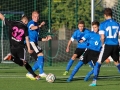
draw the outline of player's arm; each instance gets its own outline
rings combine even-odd
[[[72,36],[68,42],[66,49],[66,52],[69,52],[70,46],[72,42],[76,39],[76,33],[78,32],[75,31]]]
[[[53,38],[49,35],[44,38],[39,38],[39,41],[48,41],[52,39]]]
[[[101,38],[102,46],[104,44],[104,40],[105,38],[104,34],[100,34]]]
[[[71,37],[71,38],[68,42],[66,49],[66,52],[69,52],[70,46],[73,41],[74,41],[74,37]]]
[[[101,38],[102,46],[104,43],[105,36],[104,35],[105,33],[103,24],[100,24],[99,31],[99,33]]]
[[[48,41],[52,39],[52,37],[50,35],[44,38],[42,38],[42,41]]]
[[[3,14],[0,13],[0,18],[3,22],[5,18]]]
[[[81,38],[79,42],[81,43],[89,39],[90,37],[90,33],[85,34],[82,38]]]
[[[4,20],[4,24],[10,26],[11,26],[11,25],[14,21],[9,20],[5,18],[3,14],[0,13],[0,18],[3,22]]]
[[[31,30],[35,30],[41,28],[44,24],[45,26],[45,22],[43,21],[44,22],[40,23],[41,24],[37,26],[31,25],[30,28]]]
[[[29,37],[27,36],[25,37],[26,41],[27,48],[29,53],[30,53],[34,52],[30,49]]]

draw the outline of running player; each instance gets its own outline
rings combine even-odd
[[[98,21],[94,21],[92,22],[93,32],[88,33],[83,36],[80,41],[80,43],[82,43],[86,41],[87,40],[88,41],[88,45],[86,50],[85,51],[84,55],[83,56],[83,60],[80,60],[74,68],[70,76],[67,80],[67,82],[69,82],[73,79],[74,75],[78,72],[79,68],[84,64],[86,64],[90,61],[92,60],[93,64],[95,64],[97,59],[98,59],[99,54],[101,49],[102,43],[101,42],[99,32],[98,34],[99,28],[98,30],[99,26],[99,22]],[[93,73],[93,68],[86,76],[84,80],[87,81],[89,78]]]
[[[25,66],[25,68],[35,77],[30,79],[37,79],[38,81],[39,77],[39,76],[36,75],[33,71],[31,67],[25,59],[25,51],[26,53],[25,49],[25,45],[24,42],[26,39],[26,43],[28,48],[28,52],[31,53],[32,53],[32,49],[31,51],[29,42],[28,33],[28,32],[26,24],[28,23],[28,18],[25,16],[24,15],[21,19],[21,21],[11,21],[7,19],[0,13],[0,19],[4,21],[7,26],[9,26],[9,34],[10,40],[9,38],[10,42],[10,50],[11,54],[7,55],[8,56],[4,59],[7,60],[8,60],[8,58],[17,64],[21,66]]]
[[[69,52],[69,50],[71,43],[75,40],[79,41],[78,42],[77,48],[76,49],[73,55],[69,61],[67,65],[66,70],[63,74],[63,75],[67,75],[69,71],[69,70],[71,67],[75,59],[80,57],[83,53],[84,52],[86,47],[87,47],[87,42],[80,43],[79,40],[86,34],[90,32],[90,30],[89,30],[85,28],[84,29],[85,25],[84,21],[80,20],[78,23],[78,29],[76,30],[75,31],[72,36],[68,43],[66,50],[66,52]],[[93,66],[94,65],[91,65],[93,63],[90,62],[90,65]]]
[[[99,33],[101,37],[102,44],[102,48],[98,59],[94,67],[94,75],[93,82],[88,86],[96,86],[97,84],[96,85],[97,77],[98,77],[100,68],[102,63],[110,56],[111,56],[115,63],[115,64],[117,67],[120,73],[119,55],[119,48],[118,35],[120,35],[120,30],[119,23],[118,23],[112,19],[112,10],[109,8],[105,8],[104,13],[104,17],[106,20],[100,24]]]
[[[28,26],[28,29],[30,41],[30,48],[34,51],[31,55],[36,61],[32,68],[33,70],[34,71],[38,69],[39,67],[39,76],[44,77],[48,76],[44,73],[43,67],[44,65],[44,56],[42,52],[42,49],[38,46],[38,42],[39,40],[42,41],[47,41],[51,39],[51,38],[52,37],[48,36],[45,38],[39,38],[39,28],[43,26],[45,23],[46,22],[42,22],[42,23],[38,25],[38,23],[37,23],[39,19],[39,15],[38,11],[33,11],[32,14],[32,20],[30,21],[29,22],[27,26]],[[32,76],[29,72],[28,74],[27,72],[26,77],[32,77]]]

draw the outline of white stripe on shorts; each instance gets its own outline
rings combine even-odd
[[[30,42],[30,43],[32,46],[35,52],[38,53],[39,51],[34,42]]]
[[[101,62],[102,60],[103,55],[104,51],[104,49],[105,45],[103,45],[99,55],[98,62]]]
[[[24,58],[19,58],[22,60],[26,60],[26,52],[25,48],[23,48],[24,52]]]

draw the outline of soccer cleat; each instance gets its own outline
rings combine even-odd
[[[62,74],[65,75],[69,74],[68,73],[68,71],[66,71]]]
[[[47,74],[43,73],[38,75],[42,78],[46,78]]]
[[[4,60],[11,60],[12,56],[10,52],[9,54],[6,54],[8,55],[4,57]]]
[[[33,75],[29,73],[28,74],[27,72],[26,77],[32,80],[36,80],[37,78],[38,77],[33,77]]]
[[[96,86],[96,83],[92,83],[88,86]]]

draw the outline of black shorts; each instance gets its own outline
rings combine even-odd
[[[30,49],[34,51],[31,55],[36,61],[38,57],[37,55],[42,52],[42,50],[38,45],[37,43],[31,42],[30,43]]]
[[[17,64],[19,64],[21,67],[23,64],[24,63],[20,61],[22,60],[26,60],[26,52],[25,48],[21,47],[12,47],[11,45],[10,51],[14,58],[14,60],[11,60]]]
[[[102,48],[102,49],[99,56],[98,61],[103,63],[109,56],[111,56],[113,60],[117,62],[118,61],[119,63],[119,45],[104,45]]]
[[[73,53],[76,54],[77,54],[77,58],[78,58],[82,55],[85,50],[86,49],[76,48],[75,52]]]
[[[95,51],[90,49],[87,49],[84,54],[83,56],[83,60],[84,64],[86,64],[90,61],[92,60],[94,64],[95,64],[98,59],[100,52],[99,51]]]

